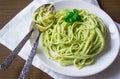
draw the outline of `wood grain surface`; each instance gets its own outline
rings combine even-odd
[[[8,22],[19,12],[31,2],[33,1],[31,0],[0,0],[0,28],[1,30],[3,26],[4,28],[4,25]],[[13,62],[10,66],[6,71],[0,71],[0,79],[17,79],[22,69],[25,62],[21,57],[17,56]],[[118,22],[119,24],[120,22],[120,0],[99,0],[99,3],[102,9],[108,13],[112,18],[113,20]],[[38,69],[32,66],[31,70],[30,68],[30,72],[28,78],[29,79],[53,79],[50,76]],[[7,49],[7,48],[0,44],[0,63],[9,55],[11,51]]]

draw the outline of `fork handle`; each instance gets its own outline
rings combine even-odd
[[[10,52],[10,54],[3,62],[0,66],[0,70],[6,70],[12,62],[22,48],[26,42],[30,37],[33,31],[33,28],[23,39],[13,51],[11,54]]]
[[[29,71],[32,64],[33,59],[36,53],[36,51],[38,44],[40,35],[40,31],[39,34],[33,46],[29,56],[27,59],[27,60],[24,66],[20,75],[18,79],[28,79],[26,78],[27,76]]]

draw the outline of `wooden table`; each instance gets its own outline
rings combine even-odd
[[[33,1],[31,0],[0,0],[0,29],[9,21],[21,10],[25,7],[31,2]],[[17,79],[22,69],[25,62],[21,57],[17,56],[14,61],[8,69],[9,70],[4,71],[0,71],[0,79]],[[114,20],[120,23],[120,0],[99,0],[100,5],[113,19]],[[52,78],[40,70],[32,66],[32,67],[29,74],[28,79],[52,79]],[[11,51],[9,50],[5,47],[0,44],[0,63],[9,55]]]

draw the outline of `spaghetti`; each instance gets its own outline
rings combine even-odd
[[[105,43],[105,37],[107,32],[104,24],[101,19],[97,16],[84,9],[78,10],[78,14],[80,15],[81,19],[81,21],[77,21],[70,23],[65,22],[66,14],[68,12],[72,11],[72,9],[62,9],[57,11],[53,14],[48,8],[45,12],[45,9],[37,11],[34,16],[34,21],[37,28],[43,31],[44,30],[45,30],[42,34],[41,40],[42,44],[46,49],[47,52],[46,53],[47,57],[59,63],[63,66],[73,65],[77,67],[78,69],[82,68],[87,65],[89,65],[93,63],[96,55],[97,55],[103,50]],[[42,27],[45,26],[47,27]],[[48,28],[49,26],[49,30]],[[44,11],[44,14],[43,12]]]

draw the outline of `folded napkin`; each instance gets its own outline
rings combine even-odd
[[[31,21],[33,13],[37,7],[47,2],[51,2],[55,0],[35,0],[33,1],[25,8],[21,11],[9,22],[0,30],[0,43],[2,44],[8,48],[12,51],[24,37],[29,31],[29,28]],[[42,64],[41,63],[41,62],[37,56],[35,56],[32,64],[36,67],[48,74],[55,79],[120,79],[120,57],[118,56],[113,64],[108,68],[102,72],[98,74],[92,76],[86,77],[76,78],[68,76],[63,75],[55,72],[49,69]],[[28,41],[18,55],[24,59],[26,60],[28,56],[31,49],[30,41]],[[95,5],[98,7],[100,6],[98,5],[97,0],[82,0],[80,1],[85,1]],[[116,23],[119,29],[120,29],[120,24]]]

